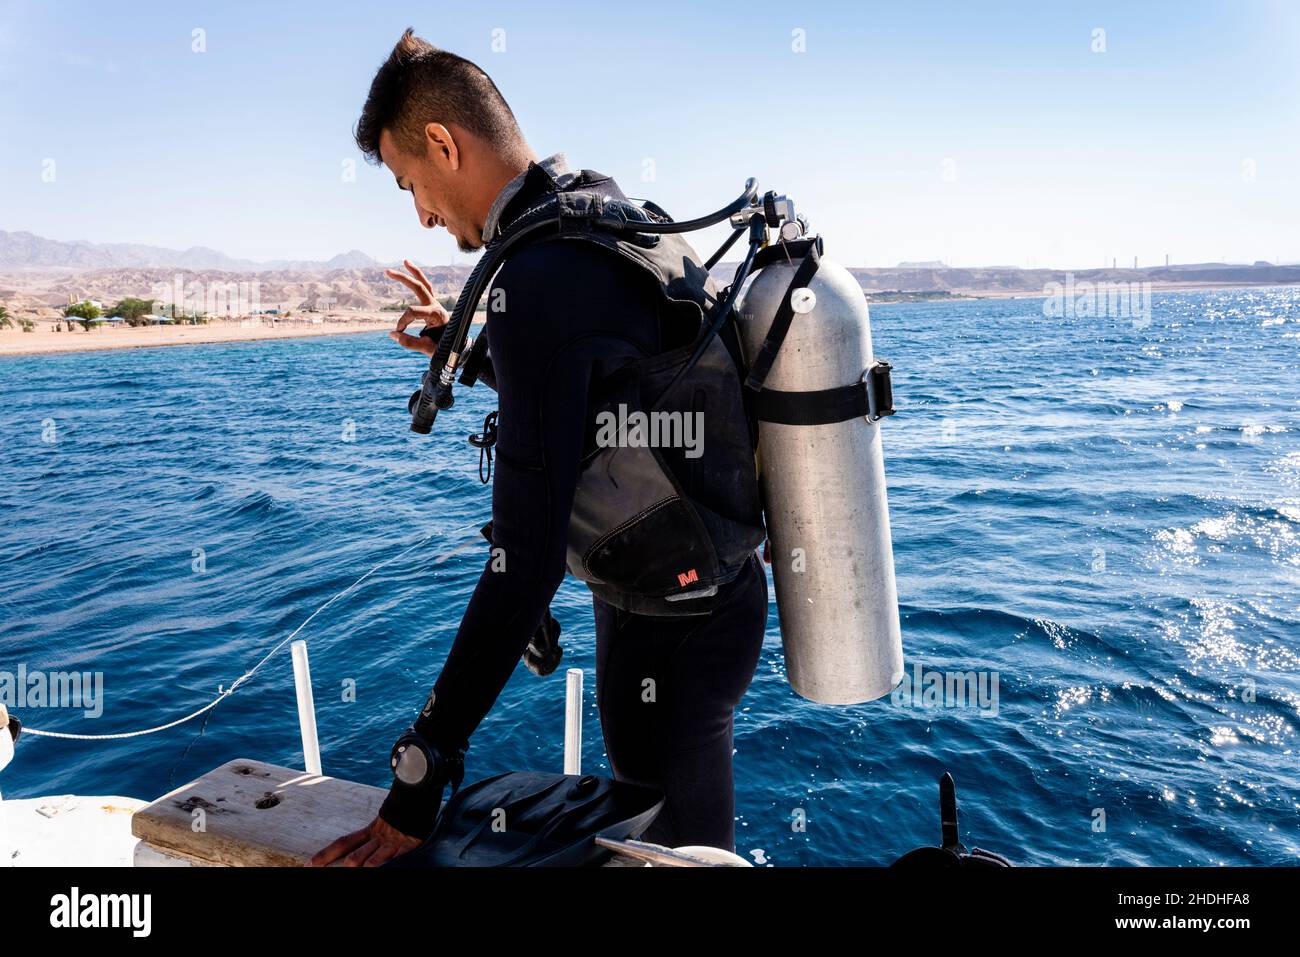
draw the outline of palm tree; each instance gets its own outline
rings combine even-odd
[[[8,309],[0,305],[0,328],[13,328],[13,321]]]

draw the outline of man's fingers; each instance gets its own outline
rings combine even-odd
[[[380,866],[393,858],[408,852],[421,845],[422,839],[403,833],[378,817],[372,825],[371,834],[379,843],[379,848],[365,861],[365,866]]]
[[[385,269],[385,274],[391,278],[405,285],[415,293],[421,305],[431,305],[434,301],[431,289],[419,282],[413,277],[394,269]]]
[[[432,357],[436,351],[438,341],[422,336],[414,336],[394,330],[389,333],[390,338],[403,347]]]
[[[365,862],[364,866],[369,867],[379,866],[405,852],[405,848],[399,844],[390,842],[380,843],[375,851]]]
[[[423,285],[428,292],[432,300],[433,297],[432,288],[431,284],[427,279],[418,265],[409,260],[404,260],[404,265],[409,272]]]
[[[307,866],[322,867],[330,864],[358,846],[369,838],[369,828],[364,828],[340,837],[318,852],[309,861]]]
[[[450,317],[446,311],[440,304],[435,303],[431,305],[423,305],[410,307],[402,313],[395,327],[395,331],[402,332],[416,319],[424,320],[424,328],[437,328],[447,323]]]
[[[342,864],[347,867],[360,867],[380,845],[379,842],[371,838],[344,858]]]

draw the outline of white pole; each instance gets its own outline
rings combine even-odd
[[[566,671],[566,702],[565,725],[564,774],[581,774],[582,730],[583,686],[583,670],[576,668],[571,668]]]
[[[295,684],[305,766],[307,772],[314,775],[321,775],[322,771],[314,708],[314,702],[311,684],[306,640],[298,639],[291,644]]]

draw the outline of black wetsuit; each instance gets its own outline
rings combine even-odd
[[[520,661],[566,571],[566,537],[584,441],[593,413],[588,410],[588,384],[630,360],[688,342],[696,330],[674,328],[650,275],[609,251],[584,242],[560,241],[529,246],[509,258],[487,293],[490,370],[482,378],[498,389],[499,417],[492,490],[493,543],[504,552],[504,569],[494,571],[489,557],[436,685],[433,712],[415,723],[419,733],[445,752],[464,747]],[[767,620],[767,583],[761,564],[753,558],[736,579],[720,587],[729,597],[712,615],[662,618],[626,614],[593,597],[597,637],[597,696],[606,748],[616,778],[659,786],[667,795],[666,806],[645,839],[670,845],[706,844],[728,848],[733,846],[732,727],[733,711],[753,678]],[[507,208],[506,222],[533,198],[524,191]]]

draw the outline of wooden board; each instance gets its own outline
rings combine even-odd
[[[361,828],[373,820],[387,792],[379,788],[240,758],[228,763],[175,790],[135,812],[132,821],[132,834],[165,853],[211,864],[234,866],[299,866],[338,836]]]

